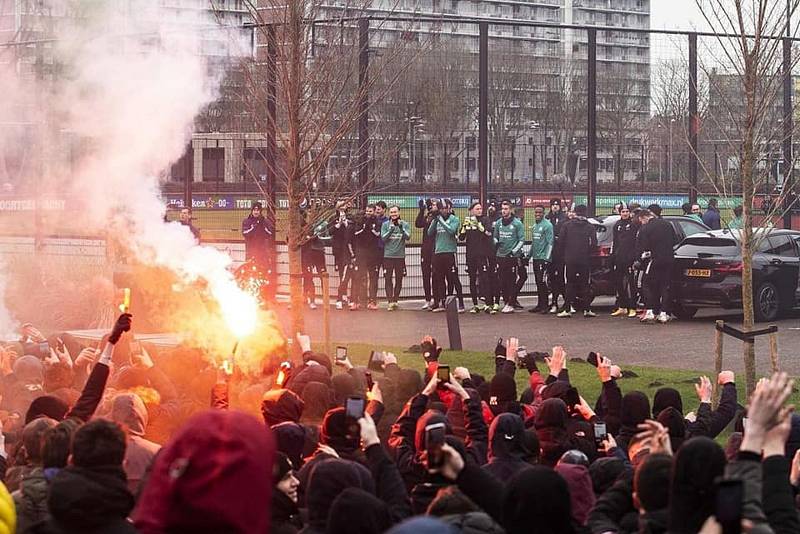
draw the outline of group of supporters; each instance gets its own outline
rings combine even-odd
[[[577,313],[587,318],[593,317],[591,282],[592,258],[597,248],[596,228],[587,217],[587,206],[562,207],[562,199],[553,198],[547,211],[544,205],[535,206],[530,242],[526,241],[526,229],[510,201],[492,201],[486,207],[479,202],[473,203],[463,222],[454,212],[450,199],[421,199],[414,226],[422,230],[420,265],[425,301],[422,309],[436,312],[444,310],[447,295],[455,295],[460,313],[465,311],[465,297],[458,271],[457,244],[465,243],[471,313],[512,313],[523,308],[518,299],[531,267],[536,282],[537,304],[530,312],[555,314],[558,318],[568,318]],[[331,246],[339,279],[336,309],[378,309],[379,274],[383,268],[388,311],[396,310],[406,271],[406,244],[411,238],[411,223],[402,219],[399,207],[380,201],[360,211],[350,210],[345,203],[339,203],[334,218],[315,225],[303,249],[304,290],[309,307],[316,308],[313,273],[325,272],[325,246]],[[613,316],[638,317],[644,322],[668,322],[670,318],[670,278],[674,257],[675,236],[671,225],[660,218],[661,208],[656,203],[645,209],[632,203],[616,205],[615,211],[621,217],[614,227],[612,255],[617,301]]]
[[[800,420],[789,403],[794,383],[783,373],[760,381],[741,407],[734,372],[724,370],[714,377],[720,397],[715,404],[711,379],[699,377],[694,400],[669,387],[660,387],[652,397],[631,387],[619,365],[593,352],[596,378],[576,385],[576,369],[562,346],[548,353],[527,353],[515,337],[497,344],[487,377],[458,363],[427,335],[419,345],[420,354],[399,359],[387,351],[378,365],[356,366],[347,358],[313,351],[309,336],[296,335],[298,355],[264,354],[262,373],[251,374],[220,364],[218,357],[188,347],[160,348],[131,340],[132,316],[124,314],[96,349],[63,332],[46,336],[30,325],[23,326],[20,342],[0,343],[0,532],[23,534],[165,534],[169,533],[310,534],[572,534],[645,533],[653,534],[800,533],[796,496],[800,487]],[[732,429],[722,446],[715,440],[729,425]]]

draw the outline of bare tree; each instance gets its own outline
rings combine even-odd
[[[774,108],[781,106],[782,78],[781,66],[783,42],[779,37],[786,35],[789,17],[797,11],[800,0],[789,0],[787,13],[785,3],[771,0],[697,0],[697,4],[707,23],[720,35],[708,49],[715,61],[703,67],[708,78],[711,101],[718,91],[720,109],[707,117],[726,139],[732,153],[738,155],[743,215],[743,228],[741,232],[743,305],[743,328],[750,331],[755,323],[754,294],[761,300],[768,283],[754,289],[752,263],[753,253],[760,241],[766,238],[771,220],[789,207],[785,201],[790,191],[782,191],[777,200],[767,212],[761,227],[754,229],[753,204],[755,195],[769,178],[770,169],[758,164],[766,150],[784,140],[783,128],[775,124]],[[745,342],[743,355],[745,366],[748,394],[755,388],[755,361],[754,344]],[[794,110],[782,109],[779,116],[790,117]],[[725,75],[714,84],[711,75]],[[780,295],[772,291],[772,295],[781,306]],[[796,26],[789,31],[796,38]]]
[[[598,88],[597,112],[598,132],[600,139],[613,154],[614,166],[614,175],[616,186],[621,187],[624,175],[624,165],[628,144],[640,141],[644,117],[647,111],[638,109],[638,100],[636,96],[636,83],[626,76],[612,75],[604,77]]]
[[[257,30],[257,55],[253,68],[245,71],[244,89],[246,96],[245,105],[249,108],[256,131],[269,142],[269,131],[277,132],[273,158],[265,162],[275,180],[275,187],[288,197],[287,243],[288,247],[292,331],[304,331],[301,249],[319,223],[333,215],[335,208],[331,202],[316,203],[305,215],[300,209],[301,204],[315,196],[320,179],[326,178],[326,195],[332,199],[352,201],[368,190],[376,177],[394,158],[393,154],[378,154],[374,160],[369,144],[356,144],[352,157],[329,173],[330,158],[355,141],[358,123],[385,95],[407,67],[402,54],[393,55],[391,47],[383,49],[382,69],[392,68],[393,76],[384,76],[379,87],[374,68],[365,73],[359,65],[360,47],[357,17],[366,15],[367,0],[354,0],[345,6],[331,8],[323,1],[275,0],[246,0]],[[367,183],[358,183],[353,178],[361,172],[362,155],[367,157]],[[270,94],[271,85],[263,82],[274,72],[275,94]],[[269,103],[273,103],[279,111],[274,120],[269,112]],[[385,20],[373,25],[373,31],[379,31]],[[397,57],[398,61],[392,64],[389,57]]]

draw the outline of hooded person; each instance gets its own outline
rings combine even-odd
[[[133,393],[123,393],[116,396],[112,401],[110,418],[127,429],[128,436],[124,467],[127,476],[129,488],[134,495],[138,493],[139,487],[150,467],[161,446],[144,438],[148,422],[148,414],[146,406],[140,397]]]
[[[265,422],[269,427],[285,422],[289,422],[298,423],[303,413],[305,404],[302,398],[296,393],[287,389],[276,389],[265,392],[263,396],[261,406],[261,412]]]
[[[483,511],[470,499],[459,490],[457,486],[447,486],[440,489],[426,511],[427,516],[437,517],[448,524],[454,527],[462,534],[504,534],[502,527]]]
[[[507,483],[502,505],[502,526],[508,534],[525,534],[534,531],[538,534],[571,534],[575,532],[572,522],[571,500],[569,487],[563,477],[553,470],[542,466],[533,466],[518,473]]]
[[[332,396],[330,388],[326,384],[319,382],[308,382],[300,394],[304,404],[303,414],[301,419],[303,423],[315,425],[319,425],[332,405]]]
[[[0,403],[0,408],[12,413],[26,414],[30,405],[37,397],[42,396],[44,392],[43,388],[44,370],[42,362],[39,358],[31,355],[25,355],[15,361],[12,368],[13,373],[5,378],[4,394]]]
[[[348,373],[340,373],[332,376],[333,404],[339,406],[343,406],[347,398],[348,397],[357,393],[358,391],[356,378]]]
[[[574,464],[559,462],[555,469],[557,473],[561,475],[567,483],[569,490],[571,501],[572,518],[576,525],[584,528],[587,524],[589,513],[596,503],[596,497],[593,489],[592,480],[587,467],[583,465]]]
[[[569,419],[569,415],[566,404],[560,399],[552,398],[544,401],[540,406],[537,412],[534,424],[540,443],[541,455],[540,461],[544,465],[554,467],[561,456],[567,451],[573,449],[579,450],[590,458],[596,455],[594,444],[583,438],[570,434],[567,427]]]
[[[639,520],[640,532],[648,534],[663,534],[667,532],[670,481],[673,461],[670,456],[663,454],[651,454],[637,467],[634,477],[634,497],[640,511]]]
[[[364,466],[351,461],[333,458],[329,458],[315,464],[309,476],[306,491],[306,504],[308,512],[308,525],[304,532],[308,534],[325,532],[329,520],[331,509],[336,499],[348,488],[356,488],[366,492],[372,496],[376,490],[369,470]],[[360,503],[364,501],[357,498]],[[354,520],[352,516],[347,519]]]
[[[327,355],[310,351],[306,351],[303,355],[304,366],[297,370],[293,370],[288,380],[285,385],[286,388],[302,396],[302,393],[307,384],[311,382],[318,382],[331,386],[332,364],[330,359]]]
[[[682,413],[672,407],[668,407],[660,412],[656,420],[664,426],[668,430],[673,451],[677,451],[682,445],[687,438],[687,432],[686,421]]]
[[[695,412],[696,417],[692,420],[684,419],[685,439],[700,436],[704,436],[715,439],[728,425],[740,409],[737,403],[737,393],[733,373],[729,372],[722,372],[719,376],[721,391],[718,407],[712,411],[710,400],[701,401]],[[653,398],[653,418],[656,419],[667,408],[674,408],[683,418],[684,410],[681,394],[673,388],[664,387],[657,390]],[[723,380],[724,374],[728,376]],[[673,450],[677,449],[673,445]]]
[[[650,417],[651,412],[649,398],[643,393],[639,391],[633,391],[623,395],[621,410],[621,425],[620,432],[616,439],[618,446],[627,453],[629,444],[632,438],[639,433],[638,425],[642,423]]]
[[[372,494],[360,488],[351,487],[344,490],[332,503],[328,517],[326,534],[380,534],[391,528],[392,522],[388,508],[384,502]]]
[[[625,472],[626,467],[624,461],[617,457],[608,457],[598,459],[589,466],[589,472],[592,479],[593,488],[596,496],[600,496],[615,483],[618,478]]]
[[[122,467],[125,455],[126,443],[125,433],[119,425],[108,420],[96,419],[79,428],[74,435],[72,445],[71,465],[59,471],[50,484],[48,503],[49,518],[33,527],[29,532],[37,534],[47,534],[81,532],[101,532],[105,534],[135,534],[137,530],[126,520],[135,503],[134,498],[128,489],[125,473]]]
[[[271,534],[294,534],[303,527],[298,506],[298,491],[299,482],[295,476],[293,464],[287,456],[281,452],[277,452],[275,456],[272,479],[274,485],[271,502]]]
[[[517,399],[516,383],[513,376],[503,372],[495,374],[490,383],[488,405],[493,417],[506,412],[520,414],[521,409]]]
[[[525,458],[530,456],[525,443],[525,428],[521,417],[514,414],[504,413],[499,415],[493,420],[489,430],[489,440],[488,463],[481,467],[501,481],[508,481],[517,471],[530,467]]]
[[[699,532],[707,518],[714,514],[716,504],[715,500],[714,483],[716,478],[724,474],[726,462],[725,453],[721,447],[709,438],[699,437],[686,441],[676,455],[673,464],[669,503],[669,533],[686,534]]]
[[[61,399],[53,395],[45,395],[36,398],[32,401],[25,415],[25,425],[40,417],[45,417],[50,418],[56,421],[60,421],[64,419],[69,409],[69,405]]]
[[[269,532],[273,468],[274,442],[270,430],[252,416],[236,411],[210,410],[193,415],[162,449],[157,457],[133,515],[134,523],[140,534],[160,534],[166,532],[220,532],[244,534]]]
[[[305,404],[301,397],[292,391],[285,389],[274,389],[264,393],[261,405],[261,412],[265,422],[273,431],[276,439],[277,449],[287,455],[295,469],[299,469],[302,465],[304,457],[311,455],[317,446],[319,435],[319,429],[315,426],[301,425],[299,422],[303,414]]]

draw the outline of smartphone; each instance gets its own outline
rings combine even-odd
[[[437,369],[437,379],[439,383],[449,383],[450,379],[450,367],[445,365],[439,365]]]
[[[716,510],[714,515],[722,527],[723,534],[741,534],[743,490],[743,481],[735,479],[726,479],[724,480],[718,480],[716,486]]]
[[[590,352],[587,358],[587,362],[595,367],[599,367],[599,358],[596,352],[592,351],[593,352]]]
[[[594,424],[594,430],[595,442],[598,447],[603,441],[607,439],[607,430],[606,423],[602,421],[596,421]]]
[[[520,360],[524,360],[527,356],[527,349],[524,347],[519,347],[517,351],[517,359]]]
[[[374,382],[371,371],[365,371],[366,384],[367,386],[367,391],[372,391],[374,384]]]
[[[357,396],[349,396],[345,402],[345,417],[356,421],[363,417],[365,408],[365,401],[363,397]]]
[[[335,354],[336,361],[340,361],[338,362],[345,361],[347,358],[347,347],[339,346],[337,346],[336,349],[336,356]]]
[[[385,360],[384,356],[384,352],[380,351],[371,351],[370,356],[368,362],[367,369],[373,371],[383,371],[383,364]]]
[[[444,458],[442,451],[442,446],[445,442],[445,424],[441,422],[428,425],[425,428],[425,438],[428,468],[437,468],[442,466]]]

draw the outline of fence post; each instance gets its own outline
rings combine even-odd
[[[478,125],[479,129],[478,142],[478,162],[479,200],[485,207],[487,200],[488,171],[489,173],[488,158],[488,93],[489,89],[488,58],[488,22],[479,22],[479,110]]]
[[[323,328],[323,337],[325,349],[325,353],[329,355],[332,354],[331,349],[330,326],[330,277],[328,272],[319,273],[321,277],[322,295]]]
[[[784,184],[783,188],[784,196],[790,200],[785,203],[786,208],[783,217],[783,225],[787,230],[792,228],[792,209],[795,203],[792,195],[794,187],[793,180],[793,119],[792,96],[792,40],[788,37],[783,39],[783,138]],[[787,24],[787,35],[791,35],[791,26]],[[788,11],[787,17],[792,13]]]
[[[693,204],[697,202],[698,158],[698,139],[699,127],[698,102],[698,93],[697,89],[698,79],[697,54],[697,33],[689,33],[689,40],[689,138],[691,150],[689,165],[689,176],[691,187],[690,186],[689,202]]]
[[[358,156],[360,199],[361,208],[366,207],[367,199],[366,189],[369,178],[369,148],[370,144],[368,126],[368,104],[369,100],[368,89],[369,51],[369,18],[360,18],[358,26],[359,30],[359,79],[358,108],[359,114],[358,127],[359,149]]]
[[[720,390],[716,377],[718,377],[722,370],[724,334],[722,328],[724,321],[718,320],[716,321],[715,340],[715,378],[713,381],[712,405],[713,409],[717,408],[719,402]]]
[[[773,332],[768,335],[770,353],[770,357],[772,369],[772,372],[775,373],[779,372],[780,368],[779,364],[777,332]]]
[[[587,180],[588,184],[587,197],[588,216],[596,216],[597,160],[596,114],[597,66],[596,56],[597,48],[597,30],[593,28],[588,28],[588,59],[587,86],[587,113],[588,117],[587,130]]]

